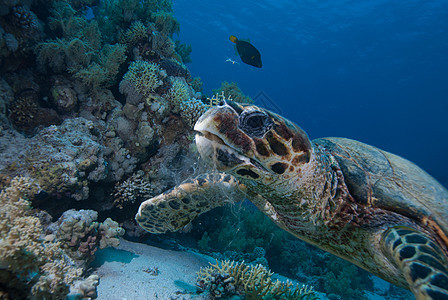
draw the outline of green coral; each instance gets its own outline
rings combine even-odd
[[[77,70],[88,65],[94,57],[95,52],[99,50],[101,45],[100,41],[101,37],[97,22],[93,20],[89,21],[73,9],[68,2],[62,1],[57,1],[53,3],[53,7],[50,11],[51,15],[49,18],[49,25],[52,30],[61,33],[60,37],[55,39],[40,43],[36,46],[38,64],[43,68],[48,65],[56,72],[61,72],[66,70],[66,68],[73,68]]]
[[[172,86],[168,92],[167,97],[167,98],[171,100],[171,104],[172,104],[175,112],[176,112],[180,111],[181,103],[188,100],[191,96],[191,90],[190,88],[183,77],[170,77]]]
[[[56,73],[65,71],[68,68],[73,67],[73,71],[77,69],[81,66],[87,66],[92,59],[92,54],[91,47],[87,42],[77,38],[74,38],[69,40],[57,38],[57,39],[41,43],[36,47],[37,55],[37,63],[43,70],[47,65]]]
[[[194,90],[194,91],[198,92],[202,92],[203,88],[203,83],[201,78],[199,77],[194,77],[191,82],[191,85]]]
[[[144,41],[149,39],[150,33],[150,29],[146,26],[140,21],[136,21],[131,24],[131,25],[129,29],[127,29],[125,33],[121,35],[120,40],[121,43],[124,43],[129,45],[133,45],[140,41]]]
[[[106,41],[110,43],[116,43],[120,34],[117,30],[117,28],[127,28],[132,22],[139,21],[143,22],[147,20],[155,21],[154,20],[153,14],[164,12],[172,12],[172,2],[169,0],[146,0],[142,1],[138,0],[106,0],[101,2],[101,5],[94,8],[94,13],[99,23],[103,35]]]
[[[82,82],[90,87],[96,88],[102,85],[109,86],[114,83],[115,77],[118,73],[120,65],[126,60],[126,47],[120,44],[112,45],[101,43],[101,33],[98,24],[95,20],[87,20],[85,16],[74,10],[68,2],[64,1],[55,1],[49,19],[49,25],[52,30],[61,33],[61,36],[55,39],[39,43],[36,47],[38,65],[44,70],[48,65],[55,73],[61,73],[68,71],[73,74],[75,78],[79,78]]]
[[[172,14],[165,11],[159,11],[161,12],[157,12],[152,15],[157,31],[167,36],[171,36],[175,33],[178,33],[180,30],[180,25],[178,21],[176,20]]]
[[[90,64],[85,68],[83,68],[77,71],[73,69],[74,77],[80,79],[86,85],[94,88],[98,88],[100,86],[109,86],[113,84],[115,80],[115,77],[118,73],[120,65],[126,60],[126,46],[121,44],[117,44],[115,45],[105,45],[99,54],[98,62],[94,62]]]
[[[178,40],[176,41],[175,42],[175,49],[176,53],[180,56],[183,63],[187,63],[192,62],[190,55],[192,51],[192,46],[187,44],[183,44]]]
[[[157,88],[163,84],[163,79],[166,75],[165,71],[162,70],[156,63],[139,60],[131,63],[126,74],[124,75],[122,83],[127,82],[134,87],[136,91],[142,95],[148,96],[151,93],[155,93]]]
[[[237,295],[242,296],[247,299],[317,299],[312,287],[304,286],[299,287],[298,283],[295,288],[291,282],[282,282],[278,280],[272,280],[273,272],[261,265],[248,265],[243,262],[239,263],[232,261],[220,261],[205,268],[201,268],[198,273],[198,285],[205,289],[208,289],[214,298],[223,298]]]

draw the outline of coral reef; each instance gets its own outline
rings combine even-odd
[[[73,69],[74,77],[79,79],[86,85],[93,88],[97,88],[100,86],[104,86],[108,87],[114,83],[115,77],[118,73],[120,65],[126,60],[125,50],[126,52],[126,46],[121,44],[116,44],[114,45],[105,45],[98,54],[98,61],[90,63],[88,66],[79,70]]]
[[[152,32],[151,29],[146,26],[139,20],[133,22],[129,28],[130,29],[127,29],[125,33],[121,35],[119,39],[121,43],[126,44],[130,46],[133,46],[139,42],[143,42],[149,39],[150,33]]]
[[[181,102],[179,106],[180,114],[184,121],[193,129],[194,125],[199,118],[208,108],[202,101],[195,98],[189,99],[191,100]]]
[[[191,45],[188,45],[180,43],[180,41],[176,41],[175,44],[175,50],[179,55],[181,58],[183,63],[188,63],[192,61],[190,55],[192,51],[192,49]]]
[[[191,89],[190,88],[183,77],[171,77],[171,84],[172,86],[168,92],[167,97],[168,98],[169,98],[175,112],[179,112],[181,110],[180,106],[182,102],[187,101],[189,100],[192,95]]]
[[[273,273],[261,265],[248,265],[243,262],[239,263],[232,261],[217,261],[215,265],[210,263],[210,267],[202,268],[198,273],[198,285],[204,289],[208,289],[213,298],[228,298],[235,295],[242,296],[246,299],[317,299],[312,287],[295,285],[295,288],[291,282],[282,282],[278,280],[273,281],[271,277]]]
[[[4,147],[0,153],[1,161],[0,170],[12,176],[19,175],[29,175],[36,178],[45,192],[51,195],[65,195],[76,200],[88,199],[89,194],[89,183],[108,180],[119,180],[118,176],[131,172],[135,166],[135,160],[119,145],[114,145],[113,138],[108,144],[111,148],[101,145],[102,141],[96,136],[103,129],[95,127],[94,122],[81,118],[67,119],[62,125],[48,127],[42,130],[36,135],[29,139],[18,136],[9,131],[5,131],[2,138],[5,142]],[[110,175],[109,170],[117,171]]]
[[[11,87],[9,85],[4,79],[0,79],[0,115],[6,115],[7,110],[6,109],[9,105],[11,103],[14,101],[14,94]]]
[[[30,293],[38,299],[62,299],[68,294],[70,285],[76,280],[82,280],[83,269],[77,267],[68,258],[60,247],[59,243],[48,240],[44,235],[44,229],[39,219],[33,215],[28,199],[32,197],[39,191],[39,187],[32,180],[22,177],[17,177],[12,180],[9,187],[0,192],[0,264],[7,273],[2,274],[7,276],[8,280],[20,284],[19,288],[24,288],[31,283]]]
[[[179,24],[172,14],[171,1],[161,0],[140,1],[134,0],[99,1],[94,0],[13,0],[0,2],[0,175],[0,187],[18,186],[15,176],[33,177],[38,190],[27,196],[3,196],[2,200],[16,198],[14,210],[10,203],[0,209],[8,211],[10,223],[1,223],[6,233],[1,236],[2,265],[11,265],[0,270],[0,276],[10,283],[9,287],[0,286],[11,295],[25,291],[19,296],[52,299],[63,298],[66,294],[95,298],[98,277],[86,277],[85,271],[98,248],[116,246],[123,231],[119,224],[109,219],[97,221],[98,216],[113,215],[137,237],[145,234],[132,222],[138,202],[169,188],[205,168],[198,162],[193,140],[193,124],[210,106],[202,100],[200,79],[194,79],[184,64],[190,61],[191,46],[173,40],[173,34],[179,32]],[[267,254],[257,248],[263,238],[238,240],[239,247],[230,247],[224,257],[249,260],[265,264]],[[204,251],[220,251],[211,242],[220,234],[210,231],[208,236],[200,233]],[[12,221],[13,210],[19,213]],[[229,233],[220,233],[224,239]],[[237,253],[242,248],[246,254]]]
[[[163,84],[163,79],[167,76],[165,72],[160,69],[159,65],[151,62],[143,61],[136,61],[131,63],[126,74],[124,75],[123,79],[120,84],[120,91],[125,94],[129,95],[133,92],[128,90],[132,88],[139,94],[143,96],[147,96],[152,93],[155,93],[157,88]]]
[[[119,227],[118,223],[108,218],[102,223],[96,222],[98,212],[91,210],[81,210],[77,211],[72,209],[67,211],[54,223],[47,227],[47,231],[53,236],[54,240],[60,242],[61,246],[72,259],[83,265],[92,260],[96,251],[110,246],[115,247],[119,245],[119,237],[124,234],[123,228]]]
[[[122,182],[118,182],[115,186],[115,190],[113,194],[114,199],[114,205],[121,209],[128,205],[136,203],[140,203],[143,199],[148,198],[154,194],[150,182],[144,178],[144,173],[141,171],[139,171]]]
[[[36,42],[44,36],[43,29],[37,17],[31,9],[32,1],[24,1],[19,0],[15,1],[2,1],[0,4],[0,71],[15,71],[24,66],[28,65],[29,58],[33,52],[33,48]]]
[[[51,125],[60,124],[61,120],[57,113],[53,110],[48,108],[44,108],[39,105],[38,98],[38,91],[24,89],[23,91],[16,93],[14,99],[9,101],[7,108],[8,108],[8,118],[16,130],[20,131],[27,134],[33,134],[37,128]]]

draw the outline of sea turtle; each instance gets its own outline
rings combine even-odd
[[[195,126],[197,147],[201,157],[215,166],[220,173],[204,174],[189,180],[170,190],[141,204],[136,219],[143,228],[152,233],[161,233],[180,229],[202,213],[224,204],[224,200],[215,196],[215,191],[224,189],[241,193],[284,230],[305,241],[351,262],[392,283],[411,290],[417,299],[448,299],[448,191],[432,177],[408,160],[357,141],[344,138],[322,138],[311,141],[302,129],[279,115],[253,105],[245,105],[223,100],[200,117]]]

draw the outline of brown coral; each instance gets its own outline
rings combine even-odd
[[[295,288],[291,282],[282,282],[278,280],[273,281],[271,277],[274,273],[260,264],[256,265],[248,265],[243,262],[239,263],[234,261],[217,261],[215,265],[210,263],[210,267],[202,268],[198,273],[198,285],[203,288],[208,289],[215,298],[228,297],[235,295],[245,296],[245,299],[307,299],[311,300],[317,298],[312,287],[295,285]]]
[[[14,25],[24,29],[29,29],[37,27],[37,24],[35,19],[28,8],[27,8],[23,5],[17,5],[12,8],[11,13],[11,20]]]
[[[25,90],[18,95],[8,106],[9,113],[8,117],[10,121],[16,129],[25,133],[30,134],[34,132],[35,128],[42,126],[47,126],[61,123],[60,118],[54,110],[40,107],[37,98],[37,94],[33,91],[29,91]]]
[[[12,180],[10,186],[0,192],[0,265],[9,272],[12,281],[17,280],[29,285],[33,276],[35,280],[30,292],[38,299],[63,299],[68,292],[70,284],[81,276],[82,270],[73,266],[71,262],[67,260],[59,244],[43,238],[44,231],[39,219],[31,214],[28,199],[38,192],[39,188],[32,180],[22,177],[17,177]]]
[[[55,236],[56,240],[60,241],[61,247],[65,249],[68,255],[73,259],[77,261],[88,261],[92,260],[94,255],[98,248],[102,249],[110,246],[115,247],[119,245],[119,237],[124,234],[124,229],[120,227],[118,223],[109,218],[102,223],[95,222],[98,215],[96,211],[90,210],[76,210],[72,209],[67,211],[60,217],[56,223],[49,227]]]
[[[114,206],[122,209],[126,206],[137,202],[138,203],[145,198],[155,195],[151,186],[150,182],[143,177],[142,173],[138,172],[122,182],[115,184],[115,190],[113,194],[114,200]]]

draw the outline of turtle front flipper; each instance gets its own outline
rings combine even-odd
[[[236,196],[243,196],[241,189],[243,188],[233,176],[222,173],[201,174],[193,179],[189,179],[160,195],[142,202],[137,213],[135,218],[139,225],[150,233],[164,233],[167,231],[176,231],[184,227],[201,214],[210,210],[216,207],[223,206],[228,198],[237,199]]]
[[[397,265],[402,271],[408,283],[410,289],[418,300],[423,299],[448,300],[448,259],[444,252],[430,236],[409,227],[395,227],[386,231],[383,236],[383,248],[388,259]]]

